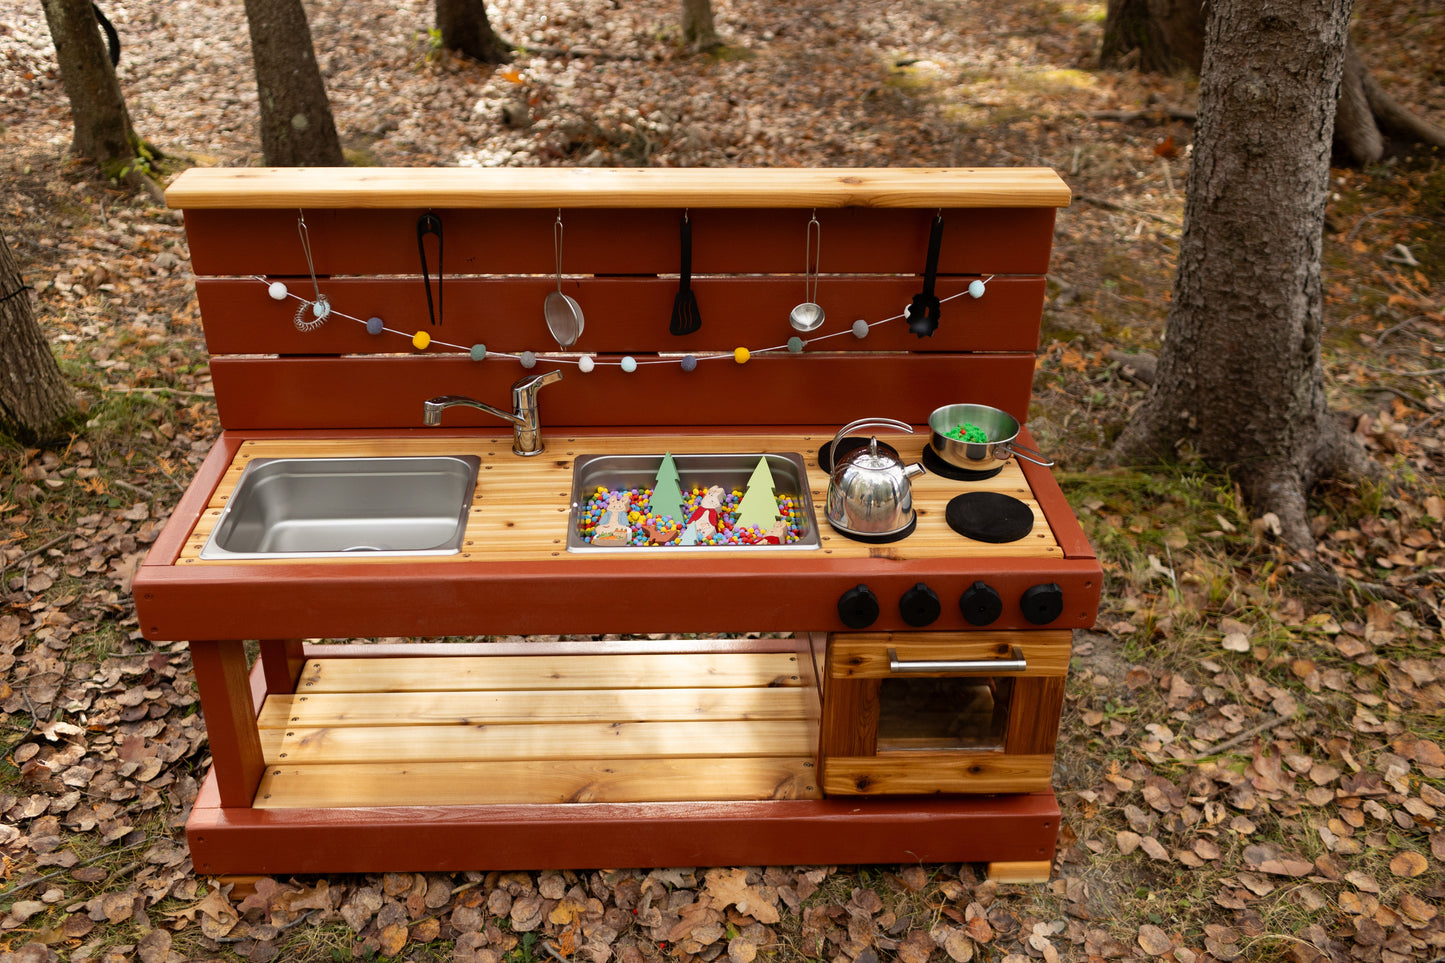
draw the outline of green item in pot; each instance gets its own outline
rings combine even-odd
[[[969,422],[965,422],[945,432],[945,437],[966,442],[979,443],[987,443],[987,434],[979,427]]]

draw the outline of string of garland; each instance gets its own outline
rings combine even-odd
[[[267,285],[270,298],[280,301],[290,298],[301,302],[295,316],[295,326],[302,331],[314,330],[331,317],[340,317],[363,325],[370,335],[390,334],[407,338],[418,352],[439,347],[467,354],[475,361],[490,359],[516,360],[525,368],[531,369],[543,356],[551,363],[575,364],[585,374],[599,365],[617,366],[629,374],[646,365],[680,364],[684,371],[694,371],[699,361],[730,359],[742,365],[754,355],[785,352],[797,354],[810,344],[850,334],[859,339],[866,338],[872,327],[908,318],[906,312],[872,322],[861,319],[854,321],[850,328],[808,338],[792,337],[784,344],[756,349],[739,347],[731,353],[686,354],[681,358],[652,358],[639,360],[629,355],[615,361],[598,360],[586,353],[577,358],[567,354],[540,353],[528,350],[517,353],[490,351],[484,344],[462,345],[435,339],[425,329],[411,333],[388,327],[380,317],[373,316],[364,320],[336,309],[322,293],[313,301],[290,292],[284,283],[253,274],[253,279]],[[986,278],[972,280],[965,291],[939,298],[940,305],[967,295],[976,299],[982,297],[995,274]]]

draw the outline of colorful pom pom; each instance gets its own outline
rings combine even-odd
[[[520,356],[520,363],[524,369],[530,369],[536,366],[537,361],[536,354],[531,351],[523,351]]]
[[[852,326],[852,332],[856,338],[861,339],[866,338],[869,332],[869,326],[865,319],[857,319]]]
[[[430,335],[426,331],[420,330],[414,334],[412,341],[413,346],[418,350],[425,350],[429,345],[431,341]]]
[[[271,283],[268,287],[268,293],[270,297],[278,301],[283,300],[288,296],[288,288],[283,282],[277,281]]]
[[[366,321],[365,326],[368,334],[375,336],[381,334],[384,329],[384,321],[379,317],[373,316]]]
[[[744,347],[740,347],[734,350],[734,360],[739,365],[747,363],[750,358],[750,353],[748,349]]]
[[[802,353],[804,346],[804,341],[799,337],[795,336],[788,339],[787,346],[787,350],[791,353]]]
[[[621,367],[624,372],[631,373],[637,371],[637,362],[632,356],[624,356],[621,360]]]
[[[982,297],[985,292],[985,283],[981,280],[976,279],[971,282],[968,287],[968,293],[975,299]]]
[[[486,344],[478,343],[471,346],[469,353],[472,361],[481,361],[485,359],[487,354]]]
[[[684,372],[690,372],[695,370],[697,366],[697,359],[691,355],[685,355],[681,361],[681,367]]]

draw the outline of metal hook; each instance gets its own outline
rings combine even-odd
[[[821,260],[821,225],[816,216],[815,209],[807,226],[805,257],[805,300],[816,304]],[[814,250],[814,236],[816,232],[816,254]]]
[[[309,238],[309,230],[304,219],[304,210],[298,209],[298,230],[303,250],[308,266],[308,271],[313,284],[314,298],[319,301],[321,297],[318,280],[316,275]]]

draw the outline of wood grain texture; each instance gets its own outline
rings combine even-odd
[[[250,803],[264,766],[263,749],[259,737],[243,643],[238,640],[191,643],[190,651],[197,689],[205,706],[207,731],[211,754],[223,805],[242,808]]]
[[[545,208],[650,207],[837,207],[1068,206],[1070,188],[1049,168],[828,168],[727,169],[449,168],[194,168],[183,173],[167,188],[166,201],[172,208],[421,207]]]
[[[1016,680],[1010,710],[1005,746],[1008,753],[1053,755],[1056,747],[1065,691],[1065,679],[1060,675],[1040,678],[1020,678]]]
[[[379,726],[403,719],[417,725],[486,725],[565,722],[714,721],[808,718],[811,689],[799,685],[773,688],[732,688],[548,690],[331,693],[270,696],[257,722],[261,730],[291,726],[312,727]]]
[[[541,457],[525,459],[510,454],[510,437],[459,437],[425,432],[403,437],[370,439],[260,440],[245,443],[212,494],[209,505],[186,540],[178,561],[201,566],[297,564],[265,561],[218,562],[198,559],[201,552],[248,460],[263,457],[330,457],[413,454],[477,454],[483,461],[461,555],[424,559],[425,565],[443,566],[477,560],[548,560],[571,566],[604,557],[628,558],[627,551],[573,553],[566,552],[573,460],[577,455],[640,452],[704,453],[722,451],[793,452],[803,456],[823,550],[798,554],[848,558],[873,558],[881,551],[898,560],[958,557],[1062,558],[1043,511],[1035,510],[1034,530],[1022,540],[1002,545],[975,541],[956,534],[943,520],[947,502],[961,490],[959,483],[928,473],[912,481],[913,503],[920,520],[915,534],[893,546],[872,546],[836,535],[822,516],[829,476],[817,464],[817,450],[831,435],[696,435],[561,437]],[[997,491],[1036,505],[1017,465],[1010,462],[997,477],[968,485],[970,490]],[[883,435],[909,462],[919,458],[927,435]],[[690,560],[745,555],[751,550],[715,548],[677,554]],[[328,562],[342,567],[376,565],[382,559],[348,558]]]
[[[697,688],[797,687],[802,685],[796,656],[786,653],[744,653],[736,654],[659,654],[564,656],[505,656],[373,659],[312,659],[302,672],[297,691],[303,695],[327,693],[584,690],[607,689],[621,690]]]
[[[255,809],[415,806],[544,805],[590,803],[678,802],[701,799],[718,801],[821,798],[810,757],[712,758],[701,759],[589,759],[339,765],[269,766],[256,794]]]
[[[908,414],[922,422],[937,407],[959,401],[963,390],[970,401],[999,407],[1018,418],[1026,415],[1035,356],[1031,353],[948,354],[820,353],[793,355],[783,350],[737,364],[732,353],[702,357],[691,373],[681,367],[682,354],[638,356],[636,373],[622,371],[619,355],[600,356],[592,373],[580,373],[577,356],[538,354],[535,372],[562,370],[564,379],[541,390],[538,400],[544,445],[570,428],[611,427],[626,430],[643,423],[676,431],[715,431],[721,426],[839,425],[884,411]],[[461,394],[510,410],[512,385],[526,373],[516,359],[494,357],[478,363],[460,349],[431,347],[423,354],[350,357],[214,357],[210,367],[221,423],[231,430],[420,429],[423,401],[444,394]],[[491,434],[506,425],[481,411],[454,409],[443,414],[444,426],[475,426]]]
[[[982,630],[969,632],[916,632],[840,634],[833,636],[828,672],[835,678],[886,678],[892,676],[888,650],[894,649],[900,661],[944,660],[990,661],[1009,658],[1011,647],[1018,646],[1029,665],[1024,671],[992,673],[998,675],[1063,676],[1067,673],[1071,652],[1072,633],[1068,631],[1041,631],[1027,632]]]
[[[1047,883],[1051,880],[1052,860],[1030,860],[1028,861],[992,861],[987,864],[986,876],[992,882],[1020,884],[1029,883]]]
[[[879,719],[879,683],[874,680],[849,680],[830,677],[825,680],[825,691],[819,747],[819,754],[825,764],[830,757],[859,757],[874,755]]]
[[[829,757],[824,760],[823,787],[826,795],[903,795],[921,793],[1022,793],[1048,789],[1051,779],[1053,760],[1052,754],[1030,756],[990,752],[949,751],[943,752],[909,751],[888,753],[865,757]]]

